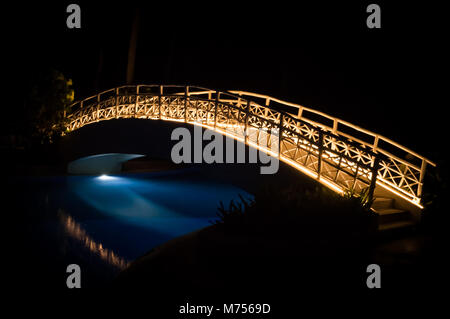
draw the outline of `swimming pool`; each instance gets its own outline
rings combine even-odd
[[[252,196],[236,186],[213,181],[206,175],[198,174],[197,169],[188,168],[179,170],[151,173],[92,176],[63,176],[22,178],[21,182],[27,184],[28,189],[33,190],[24,204],[28,209],[28,225],[22,227],[25,243],[33,252],[34,260],[38,259],[42,267],[53,270],[48,270],[47,276],[55,276],[54,281],[64,283],[63,276],[65,269],[59,269],[67,263],[77,263],[89,273],[84,278],[85,286],[96,286],[109,281],[130,262],[159,245],[171,239],[207,226],[216,218],[217,208],[221,200],[225,204],[233,200],[238,200],[240,194],[248,198]]]

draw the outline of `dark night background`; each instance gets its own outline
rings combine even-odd
[[[105,90],[125,84],[129,42],[132,22],[137,9],[140,15],[134,84],[165,84],[196,85],[212,89],[249,91],[264,94],[320,110],[390,138],[432,160],[440,163],[445,155],[443,142],[448,136],[446,110],[449,104],[443,97],[448,82],[445,22],[443,7],[427,3],[377,1],[326,2],[322,1],[258,2],[247,4],[243,2],[161,2],[103,1],[15,2],[4,6],[2,12],[2,74],[7,86],[3,86],[4,102],[1,115],[1,136],[13,135],[26,125],[24,117],[24,100],[40,73],[52,68],[62,71],[66,77],[73,79],[76,101]],[[73,2],[81,6],[81,29],[67,29],[66,24],[66,6]],[[376,2],[381,8],[381,29],[368,29],[366,25],[366,6]],[[436,274],[444,274],[444,269],[437,269]]]
[[[9,79],[17,93],[13,107],[4,108],[2,129],[7,131],[19,125],[21,108],[19,101],[41,70],[52,67],[62,71],[66,76],[73,79],[76,99],[80,99],[112,87],[125,84],[129,39],[135,8],[139,8],[141,17],[137,45],[135,83],[148,84],[189,84],[210,88],[247,90],[272,96],[321,110],[391,138],[433,159],[440,156],[436,152],[445,119],[443,115],[444,103],[437,98],[444,87],[444,66],[441,61],[445,39],[441,28],[440,7],[422,4],[377,2],[381,7],[382,29],[367,29],[366,24],[366,7],[370,2],[333,3],[317,2],[262,2],[249,5],[239,2],[205,3],[154,2],[148,1],[144,3],[80,1],[82,29],[67,29],[66,24],[66,7],[71,2],[49,3],[41,2],[20,4],[4,12],[4,43],[8,58],[4,60]]]

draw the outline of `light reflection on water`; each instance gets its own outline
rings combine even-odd
[[[104,248],[102,244],[97,242],[88,235],[86,231],[82,228],[80,224],[75,221],[73,217],[67,214],[62,210],[58,210],[58,217],[63,226],[65,231],[71,237],[82,243],[84,247],[88,249],[92,253],[99,257],[104,261],[120,269],[124,269],[128,266],[129,262],[119,256],[109,249]]]
[[[36,179],[32,189],[40,189],[43,194],[38,196],[39,201],[48,197],[44,209],[38,212],[43,226],[42,230],[46,236],[53,237],[55,245],[62,248],[55,249],[54,258],[75,259],[93,269],[109,269],[113,272],[126,268],[129,263],[169,240],[210,225],[216,217],[216,212],[220,201],[227,202],[237,199],[239,194],[246,196],[250,195],[235,186],[215,182],[201,176],[197,177],[195,172],[186,171],[169,174],[142,174],[106,176],[70,176]],[[39,236],[29,238],[37,243],[43,242]],[[53,228],[55,217],[58,225]],[[70,239],[67,246],[65,238]]]
[[[216,214],[220,201],[227,203],[231,200],[239,200],[238,195],[252,196],[241,189],[230,184],[219,182],[208,176],[199,174],[197,170],[180,170],[172,172],[128,174],[113,176],[49,176],[16,178],[17,186],[24,190],[23,201],[19,211],[20,218],[23,222],[19,228],[24,247],[30,249],[37,266],[56,286],[60,284],[60,271],[65,269],[68,264],[75,263],[88,270],[84,277],[88,286],[101,286],[110,281],[131,262],[155,248],[174,238],[210,225],[210,221],[217,218]]]
[[[70,190],[80,200],[106,217],[117,220],[124,224],[133,225],[171,237],[176,237],[209,225],[211,220],[216,218],[215,214],[220,201],[226,202],[237,198],[239,194],[246,195],[243,191],[229,185],[222,185],[214,183],[209,184],[190,180],[161,178],[157,179],[137,178],[130,176],[93,176],[68,178],[68,183]]]

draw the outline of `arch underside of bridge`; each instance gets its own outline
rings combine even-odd
[[[182,86],[139,85],[115,88],[74,104],[68,116],[68,131],[73,131],[89,124],[104,120],[128,118],[150,119],[183,122],[202,126],[238,140],[272,155],[319,181],[337,192],[352,190],[357,193],[367,188],[371,197],[375,187],[381,187],[386,191],[402,198],[422,209],[420,201],[425,170],[427,163],[434,165],[431,161],[381,136],[354,126],[352,128],[374,137],[373,142],[368,142],[361,139],[360,134],[356,137],[340,131],[338,127],[351,125],[344,121],[296,104],[285,102],[266,96],[240,91],[221,92],[202,88]],[[403,154],[408,154],[407,160],[379,147],[380,140],[401,150]],[[309,112],[314,112],[331,120],[332,125],[310,119],[304,115]],[[294,112],[281,111],[274,108],[282,106]],[[256,102],[261,99],[263,103]]]

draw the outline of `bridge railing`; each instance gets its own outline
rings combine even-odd
[[[222,92],[194,86],[160,85],[127,85],[105,91],[73,104],[71,108],[69,130],[73,130],[90,123],[113,118],[128,118],[133,117],[159,119],[196,123],[213,129],[220,130],[251,145],[259,146],[261,131],[270,128],[278,128],[278,157],[313,176],[341,189],[353,189],[357,191],[369,186],[371,193],[376,183],[420,206],[423,182],[427,164],[435,166],[430,160],[389,139],[322,112],[264,95],[241,91]],[[263,139],[274,139],[270,132]],[[404,155],[393,155],[400,150]],[[289,108],[290,112],[279,110]]]
[[[348,122],[320,111],[316,110],[297,104],[288,102],[265,95],[242,91],[229,91],[245,98],[255,98],[264,99],[266,107],[271,108],[274,104],[278,106],[280,105],[294,109],[296,117],[304,121],[322,128],[326,131],[349,139],[358,143],[363,147],[372,149],[376,153],[383,154],[385,159],[380,161],[380,168],[378,176],[379,180],[385,184],[394,188],[404,195],[409,196],[413,193],[412,199],[418,204],[422,193],[424,179],[427,165],[436,166],[431,160],[392,140],[379,134],[370,131]]]

